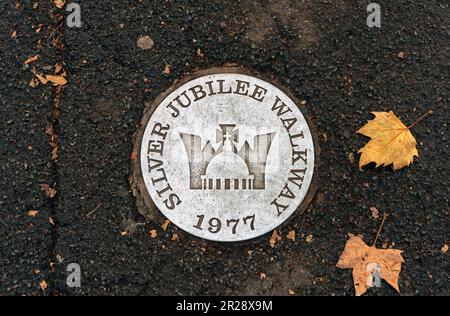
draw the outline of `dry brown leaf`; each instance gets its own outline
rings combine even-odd
[[[65,4],[65,0],[53,0],[54,3],[57,8],[61,9],[63,8]]]
[[[41,289],[44,291],[46,290],[48,286],[45,280],[42,280],[39,284]]]
[[[287,235],[287,238],[293,241],[295,241],[296,237],[296,233],[295,230],[291,230]]]
[[[307,243],[312,243],[313,241],[313,235],[308,235],[305,240]]]
[[[289,289],[288,292],[289,295],[295,295],[296,294],[293,290]]]
[[[29,217],[33,217],[38,216],[36,215],[40,212],[36,210],[29,210],[27,213],[27,214]]]
[[[51,160],[57,160],[58,156],[58,147],[55,147],[51,152]]]
[[[377,208],[372,206],[371,208],[370,206],[371,215],[374,219],[378,219],[379,217],[379,212]]]
[[[60,85],[62,86],[67,84],[67,81],[65,77],[64,76],[46,75],[46,79],[51,82],[55,84],[56,85]]]
[[[41,189],[45,195],[46,196],[49,198],[53,198],[56,194],[57,192],[58,191],[52,188],[47,184],[42,184],[40,185]]]
[[[178,241],[179,239],[179,238],[178,234],[174,233],[172,236],[171,241]]]
[[[48,80],[44,77],[41,75],[37,73],[35,73],[35,75],[39,80],[43,85],[44,83],[44,85],[48,83]]]
[[[54,226],[55,226],[55,223],[52,217],[49,217],[49,223]]]
[[[415,123],[408,127],[406,127],[392,111],[387,112],[372,112],[376,117],[356,132],[372,138],[364,147],[360,149],[358,153],[361,153],[359,164],[360,168],[372,162],[376,162],[376,167],[392,165],[393,170],[397,170],[410,165],[413,161],[413,157],[418,156],[418,152],[416,148],[416,140],[409,130]]]
[[[348,158],[351,164],[355,163],[354,162],[354,156],[353,152],[350,152],[348,156]]]
[[[398,58],[403,60],[405,57],[405,52],[401,51],[400,51],[397,56]]]
[[[170,65],[166,63],[163,73],[167,76],[170,74]]]
[[[28,59],[23,62],[24,65],[29,64],[38,60],[39,59],[39,55],[35,55],[28,58]]]
[[[353,269],[353,275],[355,291],[356,296],[360,296],[366,292],[368,288],[374,286],[373,279],[375,274],[377,274],[399,292],[398,281],[401,269],[401,265],[404,261],[401,255],[402,251],[395,249],[379,249],[374,246],[367,246],[361,237],[351,235],[347,241],[344,249],[335,267],[343,269]]]
[[[163,231],[166,231],[170,223],[170,220],[167,220],[162,224],[161,228],[162,226]]]
[[[29,85],[30,87],[35,88],[39,86],[39,80],[35,77],[33,77],[30,82]]]
[[[447,253],[449,248],[450,247],[446,244],[444,244],[441,248],[441,252],[443,253]]]
[[[17,36],[17,31],[13,31],[12,35],[11,33],[11,38],[15,39]]]
[[[157,231],[158,230],[154,229],[150,231],[150,237],[152,238],[156,238],[158,236]]]
[[[122,236],[124,236],[128,235],[128,231],[124,231],[120,232],[121,237]]]
[[[278,234],[276,230],[274,230],[269,241],[270,246],[273,248],[274,248],[277,242],[277,241],[281,240],[281,236],[279,235]]]
[[[55,64],[55,72],[54,70],[55,75],[59,75],[63,69],[61,64],[60,63],[56,63],[58,64]]]
[[[260,279],[263,280],[267,278],[267,275],[264,273],[260,273]]]
[[[138,155],[139,154],[135,151],[134,150],[131,154],[131,159],[133,162],[137,161]]]

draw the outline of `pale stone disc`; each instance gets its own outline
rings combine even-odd
[[[262,235],[276,228],[290,217],[304,201],[312,181],[316,161],[313,135],[306,119],[292,98],[271,83],[248,75],[237,73],[216,73],[202,76],[184,83],[165,97],[155,108],[148,121],[140,142],[140,169],[145,186],[154,204],[172,223],[189,233],[202,238],[218,241],[242,241]]]

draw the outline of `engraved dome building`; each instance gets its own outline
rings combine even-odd
[[[205,175],[201,175],[202,183],[202,189],[219,190],[228,190],[232,189],[237,190],[242,189],[244,190],[253,188],[254,176],[249,174],[248,166],[244,160],[232,151],[232,144],[230,140],[226,139],[223,146],[223,151],[212,159],[208,165]]]

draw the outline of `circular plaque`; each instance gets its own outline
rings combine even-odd
[[[155,207],[175,225],[189,233],[202,238],[218,241],[242,241],[262,235],[274,229],[287,220],[293,213],[307,202],[314,171],[316,158],[315,144],[309,122],[292,97],[272,83],[245,73],[215,70],[203,73],[184,81],[156,99],[144,116],[142,130],[137,137],[136,152],[137,176],[141,182],[139,193],[143,195],[143,200],[146,207],[151,209]]]

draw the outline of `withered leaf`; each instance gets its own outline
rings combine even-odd
[[[48,83],[48,80],[43,76],[37,73],[35,73],[35,75],[39,80],[43,85],[44,83],[44,85]]]
[[[67,84],[67,81],[65,77],[64,76],[46,75],[46,79],[51,82],[55,84],[56,85],[60,85],[62,86]]]
[[[35,55],[30,57],[22,63],[24,64],[25,65],[26,65],[36,61],[39,59],[39,55]]]
[[[296,237],[296,233],[295,230],[292,230],[288,233],[287,238],[293,241],[295,241]]]
[[[40,185],[41,189],[45,195],[46,196],[49,198],[53,198],[57,193],[57,189],[56,191],[53,187],[52,189],[48,184],[42,184]]]
[[[170,74],[170,65],[166,63],[163,73],[167,76]]]
[[[350,236],[346,243],[345,247],[336,265],[337,268],[346,269],[353,269],[353,277],[356,297],[365,293],[367,289],[374,286],[373,280],[376,275],[384,280],[399,292],[398,281],[401,269],[401,265],[404,261],[401,255],[402,251],[395,249],[379,249],[374,246],[369,246],[358,236],[354,236],[350,234]]]
[[[54,3],[57,8],[61,9],[63,8],[65,4],[65,0],[53,0]]]
[[[133,162],[137,161],[138,157],[138,153],[135,151],[134,150],[131,154],[131,159]]]
[[[33,77],[30,82],[29,85],[30,87],[35,88],[39,86],[39,82],[41,82],[35,77]]]
[[[360,168],[372,162],[376,162],[376,167],[392,165],[393,170],[397,170],[410,165],[413,161],[414,156],[419,156],[416,146],[416,140],[410,131],[410,127],[406,127],[392,111],[387,112],[372,112],[376,117],[356,132],[372,138],[364,147],[359,150],[360,155],[359,166]]]
[[[46,281],[44,280],[42,280],[39,284],[39,285],[42,290],[43,291],[45,291],[46,290],[48,286]]]
[[[274,230],[269,241],[270,246],[273,248],[274,248],[277,242],[277,241],[281,240],[281,236],[279,235],[278,234],[276,230]]]
[[[162,226],[163,231],[166,231],[170,223],[170,220],[167,220],[162,224],[161,228]]]
[[[36,215],[40,212],[36,210],[29,210],[27,213],[27,214],[29,217],[33,217],[38,216]]]
[[[372,206],[371,208],[370,206],[371,215],[374,219],[378,219],[379,215],[379,212],[377,208]]]

